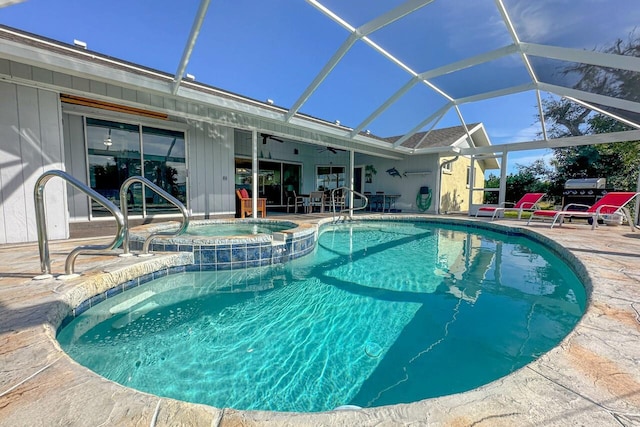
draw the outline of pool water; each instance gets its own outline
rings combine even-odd
[[[109,299],[82,314],[59,333],[60,344],[75,360],[111,380],[148,393],[220,407],[305,412],[330,410],[345,404],[369,407],[408,402],[465,391],[493,381],[529,363],[558,344],[572,329],[585,310],[585,289],[568,266],[542,246],[528,239],[452,226],[431,226],[426,223],[363,222],[355,224],[323,227],[315,253],[283,265],[244,270],[178,274],[159,279]]]
[[[279,223],[275,222],[271,223],[264,222],[256,223],[247,223],[237,222],[233,223],[218,223],[199,225],[191,224],[183,235],[190,236],[232,236],[245,235],[268,234],[294,228],[295,225],[284,223]]]

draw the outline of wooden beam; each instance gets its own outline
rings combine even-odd
[[[168,114],[122,105],[71,95],[61,93],[60,98],[61,102],[78,105],[86,106],[101,109],[118,112],[164,120],[168,120]]]

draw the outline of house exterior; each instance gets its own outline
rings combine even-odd
[[[469,191],[473,188],[478,189],[484,189],[485,168],[487,170],[486,162],[474,162],[473,166],[470,157],[461,156],[456,159],[455,157],[442,157],[440,162],[446,166],[441,167],[440,213],[459,212],[469,212],[472,205],[483,205],[484,197],[483,191]],[[492,165],[491,169],[497,169],[497,165]],[[472,175],[471,168],[473,167],[474,171]]]
[[[400,146],[413,150],[419,149],[432,151],[431,153],[409,156],[402,162],[395,162],[369,156],[355,157],[365,163],[371,162],[377,171],[384,171],[394,167],[401,172],[402,178],[394,178],[385,173],[377,173],[372,184],[364,184],[364,190],[374,193],[381,190],[390,193],[402,195],[397,204],[404,211],[415,212],[418,208],[416,201],[421,187],[426,186],[432,190],[431,207],[425,212],[434,213],[470,212],[474,205],[482,205],[484,200],[484,178],[486,170],[498,169],[500,166],[495,158],[491,157],[474,160],[469,156],[449,154],[465,148],[486,147],[492,145],[482,123],[476,123],[465,126],[458,126],[416,133],[410,138],[402,142]],[[384,139],[391,143],[396,143],[402,137],[397,136]]]
[[[482,186],[484,169],[497,165],[460,156],[445,172],[440,165],[463,147],[491,145],[481,124],[415,134],[407,141],[361,133],[354,135],[342,125],[299,114],[285,120],[287,110],[189,80],[175,84],[172,75],[31,34],[0,26],[0,243],[33,242],[38,239],[33,188],[43,172],[54,169],[64,170],[117,205],[120,185],[128,176],[143,175],[182,201],[196,218],[235,214],[235,189],[244,186],[266,198],[270,210],[285,207],[287,191],[300,193],[352,185],[358,191],[378,191],[398,195],[396,209],[417,212],[416,197],[422,187],[430,187],[435,201],[424,211],[432,213],[469,210],[468,201],[481,202],[481,193],[471,195],[473,188]],[[44,190],[48,238],[66,239],[71,223],[113,221],[106,210],[60,179],[51,179]],[[130,215],[140,218],[174,216],[177,211],[156,195],[135,185],[127,195]],[[378,172],[368,183],[364,173],[367,165],[374,165]],[[473,171],[474,186],[468,186],[467,168]],[[394,176],[385,171],[395,169],[400,173]]]

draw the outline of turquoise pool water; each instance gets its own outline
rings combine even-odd
[[[218,223],[201,225],[191,224],[183,235],[192,236],[214,236],[212,237],[223,236],[253,235],[260,234],[268,234],[294,228],[295,225],[284,223],[279,223],[275,222],[271,223],[266,222],[256,223],[247,223],[237,222],[235,223]]]
[[[364,222],[359,224],[324,227],[315,253],[283,265],[230,272],[185,273],[164,277],[111,298],[83,313],[59,333],[60,344],[74,359],[103,376],[127,386],[158,395],[220,407],[289,411],[324,411],[348,404],[367,407],[409,402],[473,389],[503,376],[527,364],[558,344],[581,318],[586,302],[585,289],[569,267],[544,247],[525,238],[451,226],[432,226],[427,223]]]

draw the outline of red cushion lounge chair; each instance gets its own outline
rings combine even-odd
[[[493,207],[489,206],[485,207],[480,207],[477,211],[475,216],[478,217],[479,212],[493,212],[491,220],[494,220],[500,213],[504,213],[506,211],[518,211],[518,220],[520,220],[523,211],[534,211],[537,207],[537,203],[544,197],[545,193],[526,193],[519,201],[514,204],[511,202],[505,202],[499,207]],[[514,206],[506,206],[506,204],[511,204]]]
[[[619,212],[625,216],[632,231],[635,231],[635,227],[630,215],[629,210],[625,206],[640,193],[630,192],[611,192],[606,194],[592,206],[572,203],[564,207],[562,211],[544,210],[535,210],[526,225],[528,225],[535,218],[545,219],[546,218],[553,218],[551,229],[557,223],[561,226],[565,216],[591,218],[592,229],[597,228],[598,218],[604,215],[611,215]],[[578,207],[589,208],[585,211],[580,211],[568,210],[573,207]]]

